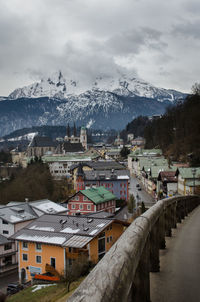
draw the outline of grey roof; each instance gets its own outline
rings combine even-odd
[[[113,170],[111,169],[119,170],[123,170],[124,168],[125,167],[121,164],[115,161],[89,161],[91,162],[86,162],[82,163],[83,168],[85,166],[91,167],[94,170]],[[73,165],[69,168],[72,170],[78,167],[78,164],[74,164],[76,165]]]
[[[103,218],[109,218],[114,216],[114,214],[112,213],[107,212],[103,211],[98,211],[96,212],[89,213],[84,215],[88,217]]]
[[[94,171],[88,170],[89,171],[84,171],[85,180],[118,180],[129,179],[130,177],[130,171],[128,170],[111,170],[113,171],[107,170],[98,170]]]
[[[35,136],[32,140],[30,144],[29,143],[29,147],[56,147],[58,144],[58,142],[54,142],[50,137],[44,136]]]
[[[54,244],[63,246],[82,247],[95,237],[115,220],[111,218],[101,218],[82,216],[55,215],[45,214],[32,222],[22,229],[10,237],[16,240],[28,241],[33,242],[42,242],[48,244]]]
[[[1,208],[0,214],[0,218],[8,222],[13,224],[17,223],[34,219],[38,216],[37,215],[33,215],[28,212],[24,209],[23,208],[14,206],[15,207],[4,206],[6,207]]]
[[[33,201],[29,203],[32,208],[43,212],[44,213],[49,214],[53,214],[66,212],[66,208],[59,204],[47,199],[42,199],[44,200]]]
[[[63,150],[66,152],[84,152],[85,150],[81,143],[76,143],[64,142],[63,145]]]
[[[43,213],[53,214],[67,212],[67,211],[66,207],[61,206],[61,205],[47,199],[43,199],[45,200],[41,200],[29,202],[9,202],[6,206],[2,207],[1,206],[0,217],[1,218],[11,223],[16,223],[20,222],[34,219],[38,217],[40,215],[35,211],[37,210],[41,211]]]
[[[11,240],[7,239],[8,238],[0,234],[0,245],[6,244],[12,242]]]

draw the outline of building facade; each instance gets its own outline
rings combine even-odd
[[[87,214],[92,212],[103,211],[111,213],[115,213],[116,201],[116,197],[111,192],[107,190],[103,187],[100,187],[96,188],[92,188],[84,190],[79,191],[68,200],[68,207],[69,215],[74,215],[77,213],[83,214]]]

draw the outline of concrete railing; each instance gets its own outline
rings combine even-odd
[[[165,199],[159,201],[147,211],[137,218],[127,229],[109,251],[90,273],[67,301],[72,302],[129,302],[133,301],[142,302],[146,302],[150,301],[150,281],[149,272],[159,272],[159,249],[165,249],[165,236],[171,236],[171,229],[176,227],[176,223],[181,221],[191,211],[200,204],[199,196],[188,196],[186,197],[177,197]]]

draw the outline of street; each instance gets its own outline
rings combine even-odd
[[[143,201],[145,205],[145,206],[149,207],[155,204],[155,202],[152,196],[147,193],[144,189],[142,184],[136,177],[132,175],[130,178],[129,192],[129,196],[131,193],[135,197],[136,205],[138,202],[141,203]],[[140,192],[136,186],[138,184],[139,184],[141,188],[141,190]]]
[[[10,283],[15,282],[17,282],[19,280],[19,276],[17,271],[15,269],[15,271],[9,274],[2,276],[0,276],[0,291],[1,291],[6,294],[7,285]]]

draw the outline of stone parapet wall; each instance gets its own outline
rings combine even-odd
[[[154,272],[159,271],[159,249],[165,248],[165,236],[171,236],[171,229],[176,227],[176,223],[181,221],[187,214],[200,204],[200,200],[198,196],[186,196],[184,197],[176,197],[165,199],[159,201],[147,211],[137,218],[133,222],[96,266],[73,294],[67,301],[70,302],[120,302],[139,301],[137,302],[150,301],[150,291],[149,272]]]

